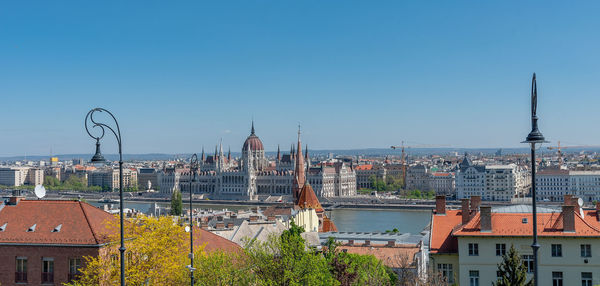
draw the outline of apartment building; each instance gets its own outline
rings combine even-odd
[[[43,183],[44,177],[44,172],[42,169],[26,167],[7,167],[5,168],[0,168],[0,185],[11,186],[34,185],[39,185]]]
[[[532,222],[531,206],[527,205],[517,205],[496,207],[480,206],[480,198],[463,199],[461,209],[454,210],[446,209],[445,196],[437,196],[436,201],[436,208],[432,216],[430,244],[430,262],[434,270],[448,278],[448,282],[460,285],[489,285],[497,280],[497,265],[501,262],[503,254],[512,246],[520,253],[529,273],[528,278],[531,278],[533,270],[533,253],[531,248]],[[577,198],[567,196],[564,200],[568,203],[558,207],[538,207],[538,242],[541,246],[539,250],[539,285],[597,285],[600,281],[600,224],[599,220],[600,204],[593,210],[583,210],[575,203]]]

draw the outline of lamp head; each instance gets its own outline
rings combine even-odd
[[[96,151],[94,155],[90,161],[92,163],[102,163],[106,162],[106,160],[101,153],[100,149],[100,145],[99,138],[96,138]]]

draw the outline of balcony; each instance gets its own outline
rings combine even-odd
[[[15,272],[15,283],[26,283],[27,281],[27,273],[25,272]]]
[[[42,272],[42,276],[41,282],[44,283],[53,283],[54,281],[54,277],[52,272]]]

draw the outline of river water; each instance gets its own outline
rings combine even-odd
[[[348,209],[343,208],[331,210],[328,214],[335,224],[340,232],[383,232],[387,230],[398,229],[400,233],[410,233],[417,234],[423,230],[429,223],[431,216],[431,211],[423,210],[415,210],[399,209],[395,210],[385,209]],[[225,209],[232,210],[247,209],[251,206],[229,205],[222,205],[194,204],[194,208],[220,210]],[[155,213],[152,209],[153,204],[144,202],[125,202],[125,208],[132,208],[147,213]],[[94,202],[89,202],[96,206],[102,206],[102,203]],[[162,207],[170,205],[162,202],[157,204]],[[187,210],[185,202],[183,208]],[[118,203],[114,207],[118,207]]]

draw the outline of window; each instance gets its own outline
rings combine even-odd
[[[54,263],[53,258],[50,258],[44,257],[42,263],[42,283],[53,283],[54,281],[54,275],[53,277],[54,269]]]
[[[551,245],[552,257],[562,257],[562,245],[560,244],[553,244]]]
[[[470,286],[479,286],[479,271],[471,271],[473,270],[469,271],[469,276]]]
[[[69,260],[69,281],[73,281],[79,273],[79,269],[81,268],[81,259],[79,258],[72,258],[70,259]]]
[[[26,283],[27,281],[27,258],[25,257],[16,257],[16,264],[15,279],[15,283]]]
[[[468,244],[469,252],[469,256],[477,256],[479,255],[478,248],[478,244],[476,243],[470,243]]]
[[[552,280],[553,286],[563,286],[563,273],[561,272],[552,272]]]
[[[447,278],[447,282],[450,283],[454,283],[453,265],[451,264],[437,264],[438,273],[439,272],[441,272],[443,277]]]
[[[522,255],[523,264],[524,264],[526,268],[528,273],[533,273],[534,267],[533,255]]]
[[[505,255],[506,251],[506,244],[496,244],[496,256],[500,256]]]
[[[592,256],[591,251],[591,245],[589,244],[582,244],[581,246],[580,244],[581,250],[581,257],[590,257]]]
[[[592,286],[592,272],[582,272],[581,275],[581,285],[584,286]]]

